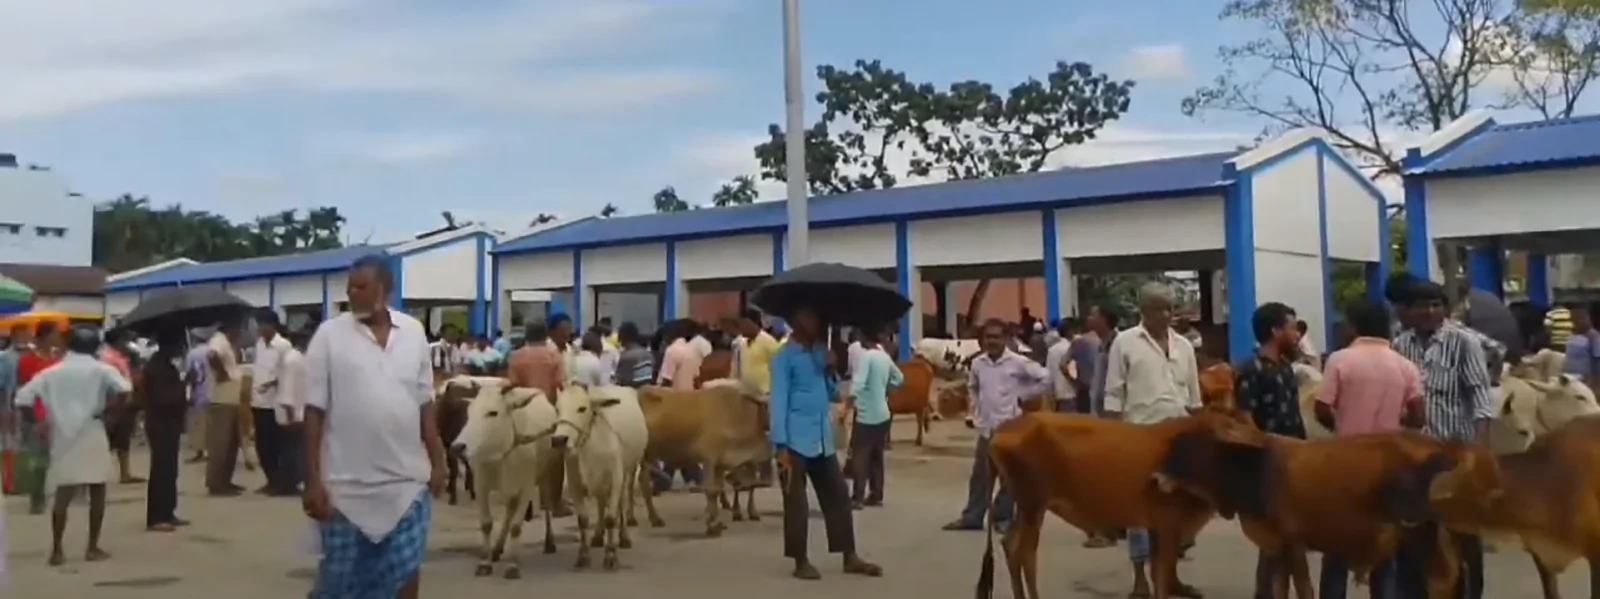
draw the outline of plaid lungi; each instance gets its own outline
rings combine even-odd
[[[431,519],[431,497],[425,489],[392,531],[381,542],[373,543],[361,530],[342,515],[335,512],[331,519],[318,527],[322,554],[315,587],[309,599],[393,599],[419,570],[425,556]]]

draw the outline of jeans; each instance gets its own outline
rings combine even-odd
[[[1145,563],[1149,559],[1151,551],[1151,540],[1148,531],[1144,529],[1129,529],[1127,532],[1127,544],[1131,561],[1138,563]]]
[[[974,457],[969,482],[967,503],[961,514],[961,522],[970,525],[982,525],[987,514],[991,495],[993,491],[989,484],[991,478],[989,456],[990,438],[980,435],[975,446]],[[993,518],[996,523],[1007,523],[1011,521],[1014,507],[1010,496],[1003,486],[994,498],[995,508]]]

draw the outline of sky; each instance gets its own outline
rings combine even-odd
[[[614,202],[626,215],[648,212],[652,193],[670,184],[690,203],[702,203],[724,180],[758,171],[751,149],[783,115],[781,3],[776,0],[486,0],[427,2],[416,0],[52,0],[0,0],[0,74],[0,150],[62,173],[72,190],[100,200],[127,193],[243,219],[288,208],[334,205],[350,219],[345,232],[355,240],[391,241],[442,225],[440,212],[517,231],[540,212],[580,218]],[[1192,119],[1179,112],[1180,99],[1219,72],[1214,50],[1238,31],[1216,21],[1217,3],[1132,0],[1087,3],[1038,0],[801,1],[807,95],[817,92],[814,66],[877,58],[917,79],[941,83],[974,78],[1004,85],[1048,72],[1056,60],[1087,62],[1115,77],[1137,80],[1130,112],[1091,143],[1062,155],[1063,164],[1094,164],[1228,149],[1251,140],[1262,124],[1233,118]],[[782,197],[781,183],[761,185],[766,199]]]

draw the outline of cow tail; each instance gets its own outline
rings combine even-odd
[[[980,568],[980,575],[976,586],[975,599],[992,599],[995,581],[994,546],[994,527],[989,522],[984,522],[986,545]],[[991,445],[990,455],[985,457],[989,462],[988,477],[989,491],[987,517],[993,518],[996,500],[999,490],[997,483],[999,474]]]

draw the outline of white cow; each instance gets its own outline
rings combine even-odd
[[[565,461],[567,495],[576,509],[580,541],[576,569],[590,566],[590,546],[605,546],[603,568],[613,571],[618,565],[618,548],[632,547],[625,515],[632,503],[640,467],[648,442],[648,428],[635,389],[618,386],[589,386],[572,382],[557,393],[556,409],[559,418],[550,442]],[[591,541],[588,532],[591,519],[588,499],[593,501],[598,525]]]
[[[474,490],[479,511],[483,554],[475,575],[492,575],[494,564],[503,554],[509,564],[503,575],[508,579],[521,578],[515,552],[522,530],[521,509],[538,496],[540,476],[558,457],[549,440],[557,421],[557,412],[542,392],[533,388],[512,387],[507,380],[498,377],[456,376],[443,383],[443,392],[470,398],[466,425],[450,448],[450,452],[467,457],[474,474]],[[546,553],[555,552],[551,515],[545,512],[546,537],[543,545]],[[495,516],[490,509],[496,501],[502,510],[500,530],[491,547]]]
[[[1501,454],[1521,452],[1530,446],[1537,437],[1548,433],[1575,418],[1600,414],[1600,406],[1593,391],[1579,378],[1569,374],[1561,374],[1545,380],[1533,380],[1510,376],[1502,378],[1500,387],[1496,391],[1497,409],[1500,415],[1491,426],[1490,434],[1491,451]]]

